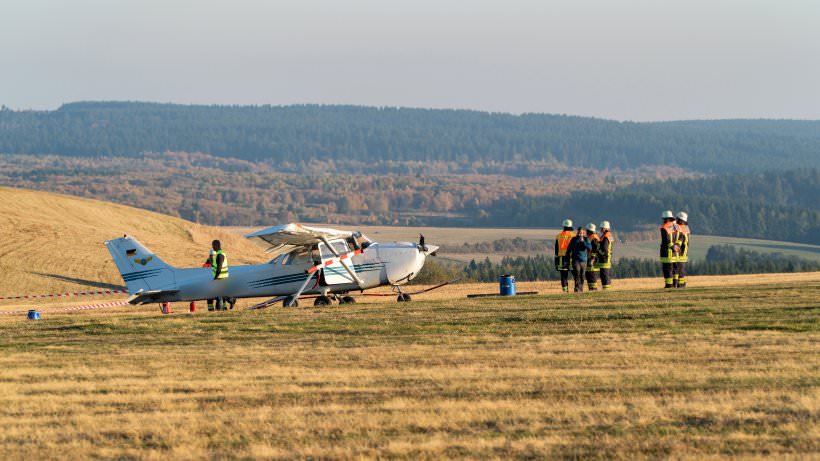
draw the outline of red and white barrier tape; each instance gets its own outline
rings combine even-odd
[[[359,249],[358,250],[340,255],[339,257],[335,257],[328,260],[323,263],[321,263],[310,268],[306,271],[309,275],[324,267],[330,266],[335,263],[348,258],[362,253],[365,250]]]
[[[73,311],[99,309],[109,307],[121,306],[128,305],[127,301],[115,301],[117,302],[112,302],[93,304],[90,305],[74,306],[50,309],[39,310],[37,311],[43,313],[67,311]],[[14,315],[19,314],[26,315],[29,310],[22,310],[20,311],[0,311],[0,315]]]
[[[29,295],[11,296],[0,296],[0,300],[21,299],[48,298],[55,297],[87,296],[85,295],[100,295],[117,294],[128,293],[127,290],[108,290],[104,291],[82,292],[54,294]]]

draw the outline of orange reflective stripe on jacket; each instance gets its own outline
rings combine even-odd
[[[601,243],[599,247],[599,258],[596,264],[599,268],[607,269],[611,268],[612,264],[612,254],[614,241],[612,235],[610,231],[606,231],[601,237]],[[606,249],[603,247],[606,246]]]
[[[670,221],[660,225],[661,234],[660,257],[660,261],[663,263],[669,263],[676,262],[676,256],[673,251],[673,246],[676,242],[679,229],[674,221]]]
[[[558,234],[556,240],[557,256],[565,256],[571,240],[574,236],[573,231],[565,230]]]

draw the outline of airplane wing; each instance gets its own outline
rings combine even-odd
[[[322,239],[349,238],[354,232],[337,230],[329,228],[310,227],[295,223],[291,223],[285,225],[275,226],[245,235],[245,238],[250,239],[264,248],[266,253],[270,253],[273,256],[289,253],[300,248],[307,248],[322,241]]]

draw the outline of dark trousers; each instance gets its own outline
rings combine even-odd
[[[674,264],[674,273],[673,277],[675,282],[676,287],[682,288],[686,286],[686,268],[687,262],[678,262]]]
[[[220,310],[226,310],[224,299],[225,298],[219,297],[218,298],[212,299],[207,300],[208,308],[209,311],[215,310],[219,311]]]
[[[565,269],[562,269],[558,272],[560,272],[560,276],[561,284],[563,291],[568,291],[569,267]]]
[[[602,287],[605,290],[610,288],[612,283],[611,268],[601,268],[599,272],[600,272],[600,276]]]
[[[673,263],[662,263],[662,270],[665,284],[665,288],[673,288],[674,278],[674,270]]]
[[[572,271],[574,279],[574,292],[583,292],[583,284],[585,280],[586,262],[574,261],[572,264]]]
[[[592,270],[588,268],[586,272],[586,279],[589,291],[597,290],[598,275],[600,270]]]

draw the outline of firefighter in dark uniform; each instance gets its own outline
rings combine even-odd
[[[574,280],[574,292],[583,292],[583,288],[585,280],[585,274],[588,260],[591,248],[591,244],[586,235],[586,230],[582,227],[578,227],[577,233],[570,242],[567,252],[572,264],[572,269]]]
[[[568,279],[570,268],[570,259],[567,253],[569,244],[573,237],[573,222],[569,219],[565,219],[562,224],[563,230],[557,235],[554,246],[555,254],[555,269],[560,272],[561,285],[564,292],[568,292]]]
[[[614,242],[609,221],[605,220],[601,222],[599,227],[600,237],[598,248],[599,248],[596,265],[599,270],[601,282],[603,290],[611,289],[612,277],[611,273],[612,263],[612,254]]]
[[[678,240],[680,249],[675,267],[675,273],[678,277],[676,282],[676,287],[683,288],[686,286],[686,268],[688,261],[688,254],[690,239],[690,232],[688,224],[688,214],[681,210],[676,217],[676,224],[679,229]]]
[[[600,269],[597,264],[598,256],[600,249],[599,245],[600,241],[599,237],[596,233],[596,227],[594,223],[589,223],[586,227],[587,233],[591,246],[588,258],[586,272],[586,279],[588,288],[591,292],[597,290],[597,285]]]
[[[662,213],[663,222],[659,229],[660,231],[660,259],[664,280],[665,288],[669,289],[674,287],[674,264],[677,260],[677,252],[680,250],[675,248],[678,243],[678,229],[675,223],[675,219],[671,210],[667,210]]]
[[[225,280],[229,277],[228,260],[227,256],[221,248],[221,242],[215,239],[212,243],[212,250],[207,262],[210,262],[214,281],[221,281]],[[208,310],[227,310],[225,304],[225,298],[218,296],[217,298],[208,300]]]

